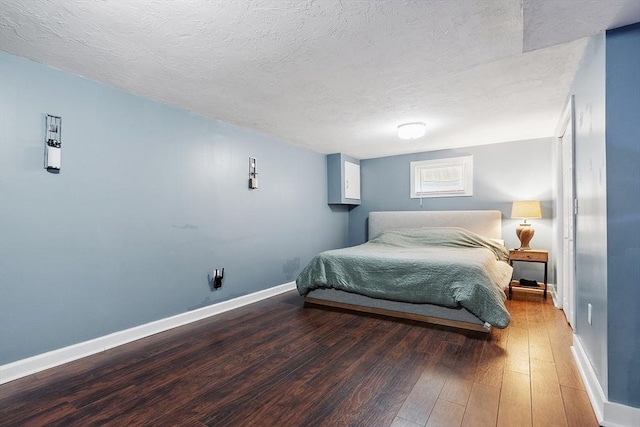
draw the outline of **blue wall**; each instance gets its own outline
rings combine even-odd
[[[520,220],[510,219],[511,205],[514,200],[531,199],[541,200],[544,218],[531,221],[536,231],[531,246],[551,250],[552,244],[551,227],[554,217],[552,196],[553,168],[551,159],[555,143],[553,138],[503,143],[452,150],[444,150],[364,160],[361,161],[362,194],[362,204],[349,212],[349,244],[354,245],[366,241],[367,219],[370,211],[413,210],[450,210],[489,209],[503,211],[503,236],[507,247],[519,247],[519,242],[514,232]],[[474,165],[474,195],[467,197],[424,198],[420,207],[420,199],[410,199],[410,162],[415,161],[458,156],[473,155]],[[516,263],[516,276],[543,281],[543,269],[540,264],[528,263]],[[549,265],[549,282],[554,283],[554,263]],[[550,258],[555,256],[551,251]]]
[[[294,280],[301,268],[320,250],[345,246],[349,213],[327,206],[325,156],[137,96],[0,52],[0,365]],[[58,176],[43,170],[44,114],[62,115],[62,170]],[[206,277],[215,267],[225,267],[224,287],[212,293]],[[248,156],[257,157],[260,189],[248,190]]]
[[[608,312],[609,384],[609,400],[640,408],[640,311],[637,306],[640,301],[640,23],[606,33],[606,108],[607,214]]]

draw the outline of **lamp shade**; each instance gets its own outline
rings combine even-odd
[[[536,200],[529,200],[525,201],[514,201],[512,207],[511,218],[520,218],[524,219],[531,218],[542,218],[542,214],[541,209],[540,202]]]

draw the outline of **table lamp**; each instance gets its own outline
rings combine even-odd
[[[516,228],[516,234],[520,241],[520,245],[519,250],[531,250],[529,244],[534,234],[534,230],[530,223],[527,223],[527,219],[532,219],[542,218],[540,202],[536,200],[528,200],[524,201],[513,201],[511,218],[520,218],[524,221]]]

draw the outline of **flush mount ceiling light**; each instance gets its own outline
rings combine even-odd
[[[407,140],[416,139],[422,137],[426,132],[426,124],[421,122],[415,122],[411,123],[402,124],[398,126],[398,138]]]

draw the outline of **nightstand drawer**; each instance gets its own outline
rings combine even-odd
[[[523,261],[548,262],[548,251],[540,251],[532,250],[526,251],[514,250],[510,250],[509,257],[510,261]]]

